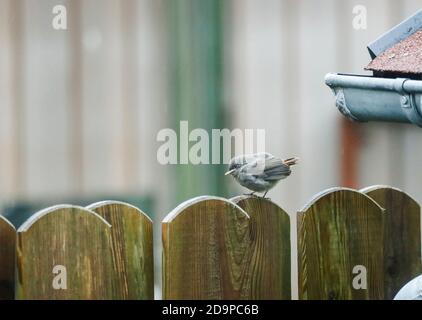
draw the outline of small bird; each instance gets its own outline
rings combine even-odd
[[[279,181],[288,177],[291,173],[291,169],[290,167],[297,164],[300,159],[296,157],[283,160],[268,153],[258,153],[254,154],[237,156],[230,160],[229,169],[224,175],[232,175],[238,183],[252,191],[254,191],[248,195],[254,195],[256,191],[260,193],[264,192],[263,199],[265,197],[268,191],[276,185]]]

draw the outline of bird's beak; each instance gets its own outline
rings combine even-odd
[[[226,175],[229,175],[233,173],[235,170],[236,169],[233,169],[228,171],[224,174]]]

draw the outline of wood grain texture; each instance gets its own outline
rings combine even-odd
[[[421,221],[420,217],[421,211],[420,205],[411,197],[401,190],[386,186],[374,186],[360,190],[375,201],[386,210],[384,229],[384,290],[384,299],[393,299],[400,289],[409,281],[422,273],[421,250]]]
[[[198,197],[181,204],[168,215],[163,221],[162,227],[163,247],[163,299],[233,299],[248,298],[251,284],[248,269],[250,239],[249,230],[249,217],[242,209],[233,203],[221,198],[211,197]]]
[[[94,211],[112,225],[111,232],[111,245],[113,265],[116,272],[117,289],[119,292],[116,298],[121,299],[154,299],[153,248],[153,222],[147,215],[137,208],[125,203],[113,201],[105,201],[88,206],[87,209]]]
[[[383,226],[384,210],[374,201],[366,195],[351,189],[336,188],[325,191],[314,198],[298,215],[298,249],[299,299],[382,299],[384,294],[383,233]],[[367,289],[354,289],[352,283],[354,277],[353,268],[358,265],[366,266],[367,273]]]
[[[250,292],[248,298],[255,299],[276,299],[291,300],[291,258],[290,235],[290,217],[284,210],[272,202],[261,198],[244,196],[238,196],[230,200],[238,205],[247,212],[250,217],[250,244],[248,248],[250,250],[249,273],[251,280]]]
[[[16,231],[14,227],[7,219],[0,215],[0,300],[9,300],[14,299],[15,271],[15,264],[16,242]]]
[[[17,262],[18,273],[17,286],[17,299],[113,299],[116,295],[113,281],[116,277],[113,272],[110,243],[111,235],[110,225],[105,220],[95,213],[80,207],[63,205],[46,209],[37,213],[18,229]],[[57,290],[53,288],[53,280],[56,275],[51,271],[57,265],[65,266],[67,271],[67,290]]]
[[[234,198],[233,201],[214,197],[198,197],[183,203],[169,214],[163,222],[163,299],[291,299],[290,272],[290,227],[289,216],[280,208],[268,200],[255,198],[241,197]],[[250,211],[250,216],[244,208]]]

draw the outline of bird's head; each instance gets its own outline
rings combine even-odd
[[[230,175],[235,176],[239,173],[240,168],[245,164],[245,160],[244,157],[240,156],[241,157],[236,157],[230,160],[229,165],[228,171],[224,174],[226,175]]]

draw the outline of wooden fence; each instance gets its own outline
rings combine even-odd
[[[140,210],[123,202],[107,201],[94,204],[85,208],[68,205],[55,206],[36,213],[17,230],[0,216],[0,299],[154,299],[153,266],[152,221]],[[344,188],[329,189],[315,196],[297,215],[298,242],[299,299],[392,299],[402,286],[422,272],[421,255],[421,225],[419,204],[404,192],[390,187],[376,186],[358,191]],[[203,196],[186,201],[173,210],[162,222],[163,299],[291,299],[291,274],[290,215],[270,200],[253,197],[242,196],[231,199]]]

